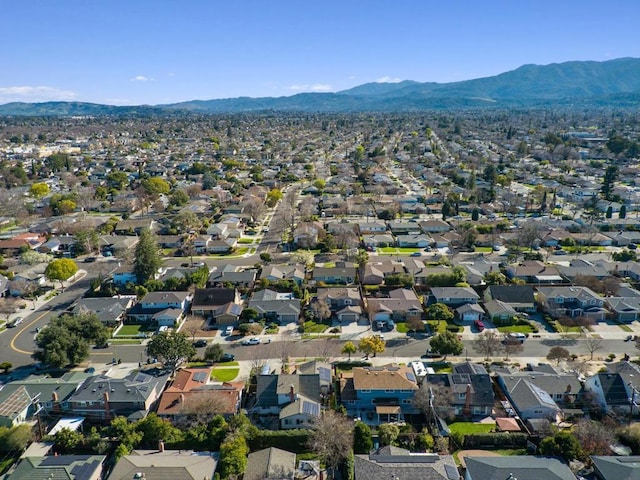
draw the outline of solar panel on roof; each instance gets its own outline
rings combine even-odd
[[[207,372],[196,372],[193,377],[194,381],[203,383],[206,382],[207,376]]]
[[[307,401],[303,401],[303,403],[302,407],[303,413],[314,416],[319,416],[320,414],[320,408],[319,404],[312,402]]]
[[[321,381],[326,382],[330,382],[331,380],[331,370],[325,367],[319,367],[318,370],[319,376]]]

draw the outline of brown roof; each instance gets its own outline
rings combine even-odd
[[[414,378],[410,368],[403,366],[389,366],[379,367],[357,367],[353,369],[353,385],[356,390],[417,390],[418,386],[415,380],[409,380],[409,378]]]

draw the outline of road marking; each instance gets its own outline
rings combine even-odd
[[[20,349],[15,346],[15,342],[18,337],[49,312],[44,312],[34,320],[28,324],[23,327],[13,338],[10,343],[11,349],[19,353],[25,354],[31,356],[34,352],[25,351]]]

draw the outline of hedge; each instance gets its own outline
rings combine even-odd
[[[462,439],[463,447],[472,449],[489,447],[502,449],[519,448],[526,447],[526,443],[528,438],[527,434],[523,433],[498,432],[496,433],[480,434],[464,435]]]
[[[270,447],[276,447],[281,449],[290,451],[297,454],[310,451],[307,445],[311,431],[302,429],[295,429],[291,430],[282,430],[276,431],[264,430],[260,430],[255,437],[247,441],[252,452]]]
[[[361,361],[357,360],[355,361],[347,361],[337,362],[333,364],[335,368],[342,370],[350,370],[356,367],[368,367],[372,365],[372,363],[367,361]]]

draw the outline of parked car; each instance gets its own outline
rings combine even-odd
[[[517,342],[524,343],[527,337],[525,334],[516,332],[511,332],[504,336],[505,337],[503,341],[505,343],[510,343]]]
[[[228,336],[233,334],[234,327],[232,326],[227,326],[224,331],[224,335]]]
[[[97,261],[96,257],[87,257],[82,261],[85,263],[92,263]]]
[[[474,322],[474,326],[479,330],[477,331],[482,332],[485,328],[485,327],[484,323],[480,320],[476,320]]]
[[[200,340],[196,340],[193,344],[193,346],[198,348],[201,347],[206,347],[207,345],[207,341],[203,339],[198,339]]]
[[[15,319],[6,326],[8,327],[16,327],[24,321],[23,317],[18,317]]]
[[[420,257],[422,255],[421,252],[414,252],[409,256],[414,257]]]
[[[244,339],[242,342],[243,345],[257,345],[261,343],[261,341],[259,337],[250,337],[252,338]]]
[[[221,362],[230,362],[235,360],[235,355],[227,353],[224,353],[221,358],[220,361]]]

